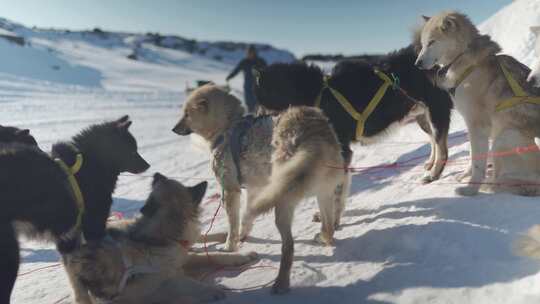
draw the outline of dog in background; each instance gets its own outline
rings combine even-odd
[[[38,146],[37,142],[34,137],[30,134],[30,130],[26,129],[20,129],[16,127],[10,126],[4,126],[0,125],[0,143],[8,144],[11,143],[16,143],[25,144],[37,147]]]
[[[481,184],[488,184],[485,189],[496,192],[509,192],[525,195],[538,195],[538,187],[526,185],[537,182],[540,177],[540,153],[524,153],[494,158],[494,169],[491,177],[486,180],[486,167],[488,152],[496,153],[510,151],[517,147],[534,146],[534,137],[540,135],[540,106],[524,102],[500,109],[502,102],[516,96],[505,74],[509,74],[523,89],[530,96],[539,96],[539,90],[534,88],[526,79],[530,72],[529,68],[507,55],[497,55],[501,50],[498,44],[492,41],[488,35],[481,35],[473,24],[465,15],[452,11],[441,13],[433,17],[424,17],[426,21],[422,29],[421,40],[422,48],[415,63],[421,68],[430,70],[435,67],[439,67],[437,84],[450,92],[457,110],[462,114],[466,123],[471,145],[471,161],[469,167],[459,179],[470,178],[466,186],[457,188],[457,193],[463,195],[474,195],[479,192]],[[489,142],[490,137],[493,140],[490,151]]]
[[[236,251],[239,241],[249,235],[255,219],[259,214],[269,211],[275,207],[276,223],[282,239],[282,254],[279,274],[272,290],[276,293],[283,293],[289,290],[289,280],[294,251],[294,243],[291,231],[294,209],[298,202],[306,196],[317,195],[322,222],[322,232],[316,235],[316,241],[330,246],[333,242],[334,229],[339,222],[347,193],[342,187],[346,177],[343,158],[338,140],[326,117],[320,110],[310,107],[300,107],[292,108],[278,116],[243,117],[244,111],[239,100],[222,89],[214,85],[205,85],[192,93],[184,104],[183,115],[173,131],[180,135],[198,134],[210,144],[213,157],[212,168],[224,191],[224,199],[230,227],[226,245],[226,250]],[[244,186],[247,192],[247,207],[240,227],[240,193]]]
[[[199,303],[222,299],[226,296],[220,288],[194,280],[185,275],[185,272],[200,272],[201,268],[218,265],[229,266],[239,266],[252,262],[257,258],[256,254],[210,253],[193,253],[188,250],[200,237],[200,204],[206,191],[207,183],[203,182],[193,187],[187,187],[178,182],[156,173],[152,182],[152,191],[142,209],[140,218],[110,223],[107,234],[113,239],[85,245],[68,257],[70,275],[81,282],[79,294],[85,295],[77,300],[77,304],[89,304],[99,301],[118,304],[123,303],[135,304],[158,303]]]
[[[345,161],[349,164],[352,157],[351,142],[372,143],[377,141],[395,127],[416,119],[423,130],[431,136],[431,155],[425,165],[426,173],[422,181],[428,183],[439,178],[444,168],[448,156],[447,141],[452,103],[447,93],[435,86],[428,76],[414,65],[416,57],[415,47],[412,45],[387,55],[367,56],[360,60],[347,60],[337,63],[327,81],[329,86],[345,96],[354,108],[360,112],[367,108],[370,101],[382,84],[382,80],[374,73],[374,69],[378,69],[389,75],[393,75],[399,79],[399,86],[405,90],[409,96],[404,95],[400,90],[388,89],[380,102],[365,123],[365,130],[362,138],[356,138],[356,121],[339,103],[330,91],[324,88],[324,73],[320,68],[302,63],[285,64],[281,63],[273,64],[260,71],[255,90],[259,103],[267,110],[281,112],[292,106],[315,106],[316,100],[320,99],[320,107],[328,117],[334,128],[341,144]]]

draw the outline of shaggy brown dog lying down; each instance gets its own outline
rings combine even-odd
[[[225,294],[220,288],[189,278],[185,273],[216,265],[231,266],[240,266],[258,259],[256,254],[209,253],[210,257],[203,253],[189,252],[190,246],[200,238],[199,218],[200,204],[206,191],[207,183],[203,182],[193,187],[186,187],[180,183],[157,173],[152,181],[152,191],[141,211],[142,216],[135,220],[119,222],[107,230],[112,240],[104,240],[98,244],[86,245],[67,258],[71,275],[81,282],[79,286],[87,289],[77,291],[77,303],[90,304],[96,301],[103,301],[107,303],[127,303],[131,304],[142,303],[202,303],[225,298]]]

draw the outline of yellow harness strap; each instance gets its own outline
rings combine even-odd
[[[320,108],[321,105],[322,95],[325,89],[328,89],[345,110],[357,121],[356,138],[358,141],[363,135],[366,121],[383,98],[388,88],[394,83],[386,74],[375,69],[374,72],[383,82],[382,86],[377,91],[366,107],[363,112],[358,112],[348,100],[348,99],[339,92],[331,87],[328,83],[329,77],[325,77],[324,80],[323,87],[316,100],[315,106]]]
[[[74,175],[81,169],[83,162],[83,157],[80,153],[76,155],[76,162],[71,168],[66,165],[64,161],[59,158],[55,158],[54,160],[66,174],[68,178],[68,181],[75,199],[78,209],[78,213],[76,223],[76,227],[80,227],[82,223],[82,218],[84,211],[85,207],[84,198],[81,191],[78,183]]]
[[[473,72],[476,67],[476,65],[471,65],[464,71],[456,81],[454,87],[454,89],[457,89],[466,78]]]
[[[522,88],[503,64],[499,62],[502,71],[514,95],[514,97],[509,98],[499,103],[496,108],[496,111],[504,110],[512,107],[521,103],[525,103],[540,104],[540,97],[536,96],[532,96],[528,95],[523,88]]]

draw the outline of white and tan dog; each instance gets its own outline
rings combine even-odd
[[[275,207],[276,223],[282,239],[282,255],[279,274],[272,290],[275,294],[289,291],[289,278],[293,257],[294,245],[291,229],[295,207],[303,197],[317,196],[321,215],[322,232],[316,236],[316,240],[326,245],[333,245],[333,236],[335,227],[339,222],[347,193],[344,184],[346,177],[341,149],[336,136],[325,115],[318,109],[311,107],[302,107],[292,108],[277,116],[260,116],[256,118],[243,118],[244,111],[239,100],[222,89],[214,85],[206,85],[194,91],[185,103],[183,116],[172,131],[180,135],[197,134],[205,138],[212,147],[213,161],[212,166],[216,176],[224,191],[224,199],[230,227],[226,246],[227,250],[236,251],[240,239],[247,237],[257,216]],[[240,192],[243,187],[247,190],[247,206],[239,233]]]
[[[516,95],[504,73],[508,73],[530,96],[539,93],[526,80],[530,70],[510,56],[497,55],[501,49],[489,36],[480,34],[477,29],[465,15],[455,12],[444,12],[431,18],[425,17],[426,22],[423,27],[421,37],[422,48],[416,62],[417,66],[424,69],[430,69],[436,66],[441,67],[438,77],[438,85],[446,89],[450,92],[457,109],[463,116],[468,129],[471,147],[470,153],[471,159],[469,167],[461,178],[470,177],[468,184],[457,189],[458,194],[473,195],[478,193],[481,183],[490,184],[489,190],[511,192],[526,195],[540,194],[538,186],[530,184],[538,183],[540,170],[540,154],[536,152],[522,153],[505,153],[519,147],[530,147],[534,145],[534,137],[540,135],[540,105],[520,101],[513,106],[500,108],[504,103]],[[486,175],[487,159],[493,155],[494,171],[489,180],[485,179]],[[493,144],[490,150],[490,138]]]
[[[223,299],[226,294],[216,286],[197,281],[189,277],[186,273],[200,274],[200,270],[217,265],[230,266],[240,266],[258,259],[256,254],[210,253],[196,253],[189,250],[190,246],[200,238],[199,205],[205,193],[207,183],[203,182],[193,187],[186,187],[180,183],[157,173],[152,183],[152,192],[141,210],[142,216],[138,219],[117,222],[107,229],[111,239],[85,245],[80,249],[66,257],[66,269],[73,280],[77,304],[108,303],[114,304],[181,303],[201,303]]]

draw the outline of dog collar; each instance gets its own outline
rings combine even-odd
[[[455,86],[447,90],[453,96],[455,96],[455,92],[456,90],[467,77],[473,72],[476,67],[476,65],[472,65],[468,67],[467,68],[462,74],[461,72],[460,76],[457,79],[454,85]]]

